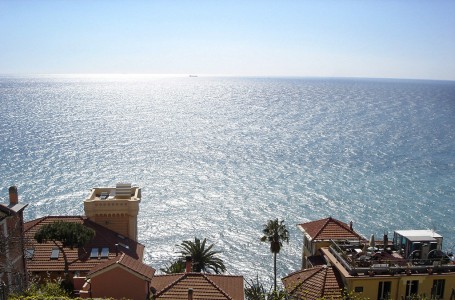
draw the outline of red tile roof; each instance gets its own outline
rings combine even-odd
[[[360,239],[364,240],[364,238],[353,230],[351,229],[349,225],[334,218],[331,217],[323,219],[314,221],[301,224],[298,225],[301,229],[307,233],[313,240],[327,240],[331,239],[335,240],[346,239]]]
[[[84,274],[96,266],[117,257],[116,244],[119,244],[118,251],[125,254],[135,260],[142,262],[144,250],[144,245],[124,237],[120,236],[115,232],[93,222],[82,216],[48,216],[24,223],[25,233],[25,249],[34,249],[34,253],[32,258],[27,260],[27,270],[31,272],[64,271],[64,260],[61,252],[58,259],[50,259],[52,249],[56,246],[51,242],[40,244],[34,240],[34,236],[37,231],[42,225],[58,221],[74,222],[83,224],[95,230],[95,238],[82,248],[75,248],[71,250],[70,248],[65,248],[65,252],[70,263],[69,267],[69,271],[79,271]],[[109,248],[109,253],[107,258],[90,258],[91,248]]]
[[[106,271],[112,267],[116,267],[121,266],[128,269],[150,281],[155,273],[155,269],[146,265],[140,261],[132,258],[128,256],[123,253],[122,255],[116,257],[116,258],[105,261],[92,269],[87,275],[88,278],[91,278],[104,271]]]
[[[342,291],[343,287],[342,280],[337,271],[330,266],[324,265],[292,273],[282,279],[286,291],[297,299],[304,299],[311,300],[324,298],[325,299],[342,299]]]
[[[241,300],[245,299],[244,298],[243,276],[221,275],[217,275],[201,273],[179,273],[181,274],[158,275],[153,278],[151,284],[156,290],[156,299],[188,299],[188,289],[193,289],[193,299],[196,300],[226,300],[224,299]]]

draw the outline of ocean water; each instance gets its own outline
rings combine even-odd
[[[7,202],[9,185],[18,185],[21,202],[29,203],[24,216],[28,220],[47,215],[83,215],[83,201],[92,187],[113,186],[118,182],[129,182],[141,187],[143,196],[139,216],[139,241],[146,246],[145,262],[159,270],[176,257],[177,245],[183,240],[206,237],[220,251],[230,274],[242,274],[249,280],[258,277],[267,285],[272,283],[273,263],[268,245],[259,241],[263,224],[274,218],[284,219],[290,233],[290,243],[284,245],[278,257],[278,275],[282,277],[299,269],[301,264],[302,236],[295,224],[332,216],[347,223],[352,220],[357,231],[367,237],[401,229],[434,229],[444,236],[444,250],[455,250],[455,82],[394,80],[301,78],[244,78],[132,76],[6,76],[0,77],[0,201]]]

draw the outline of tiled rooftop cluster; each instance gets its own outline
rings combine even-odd
[[[455,262],[453,255],[442,253],[442,236],[431,230],[398,230],[394,232],[393,238],[389,240],[388,233],[385,233],[382,240],[376,240],[373,235],[368,240],[354,231],[352,222],[347,224],[330,217],[320,220],[299,224],[298,227],[303,233],[302,270],[291,274],[282,279],[286,290],[292,296],[297,298],[312,299],[322,298],[331,299],[342,299],[342,291],[355,296],[372,299],[413,299],[421,295],[431,295],[431,299],[455,299]]]
[[[127,184],[120,184],[115,188],[103,188],[93,189],[89,198],[84,201],[86,216],[49,216],[23,223],[24,229],[26,271],[37,274],[51,272],[62,275],[65,267],[63,254],[54,242],[38,243],[34,240],[34,235],[43,225],[61,221],[83,224],[95,231],[95,237],[85,247],[64,250],[69,264],[69,270],[79,287],[80,297],[85,298],[92,297],[92,293],[108,294],[115,290],[116,296],[124,296],[124,288],[129,288],[133,299],[140,299],[153,293],[154,299],[232,300],[244,300],[243,276],[205,274],[191,272],[191,258],[186,260],[186,273],[163,275],[155,275],[155,269],[143,263],[144,246],[137,242],[137,215],[140,198],[140,189]],[[406,230],[396,231],[391,242],[385,233],[383,240],[375,240],[373,236],[368,241],[354,230],[352,222],[347,224],[331,217],[301,224],[297,227],[305,234],[302,257],[306,264],[303,269],[290,274],[282,279],[286,291],[296,299],[343,299],[342,292],[344,288],[377,296],[373,290],[383,287],[377,295],[394,290],[397,296],[411,290],[411,284],[416,288],[417,281],[424,282],[426,274],[438,273],[439,278],[431,277],[432,284],[441,288],[431,288],[432,295],[439,295],[441,299],[444,292],[444,285],[454,285],[455,264],[452,258],[442,252],[442,236],[430,230]],[[18,204],[17,195],[13,193],[8,207],[1,206],[0,221],[10,215],[20,213],[27,205]],[[133,205],[126,210],[122,208],[123,200]],[[406,278],[401,281],[401,276],[422,277],[418,280]],[[400,281],[408,285],[405,289],[399,290]],[[128,284],[124,285],[123,277],[128,277]],[[430,289],[422,282],[422,289]],[[455,300],[455,289],[451,291]],[[125,231],[128,237],[119,233]],[[114,230],[119,227],[122,231]]]
[[[155,275],[155,269],[143,263],[144,246],[136,241],[137,213],[140,200],[140,189],[127,184],[119,184],[114,188],[93,188],[90,195],[84,202],[86,216],[49,216],[40,218],[24,223],[25,256],[27,272],[42,278],[51,275],[51,279],[65,276],[65,255],[67,259],[69,276],[74,280],[75,293],[82,298],[101,297],[125,297],[135,299],[143,299],[151,293],[155,293],[155,299],[189,299],[221,299],[244,300],[243,276],[205,274],[191,272],[191,261],[185,273],[169,275]],[[48,241],[44,243],[38,243],[34,238],[37,231],[44,225],[60,221],[82,224],[94,230],[95,236],[90,242],[83,247],[71,249],[66,247],[62,250],[58,242]],[[13,201],[14,208],[25,206]],[[127,208],[122,208],[125,201],[129,204]],[[128,283],[123,282],[123,276],[128,278]],[[116,231],[117,226],[123,231]],[[128,235],[122,234],[124,230]]]
[[[56,257],[51,258],[52,253],[56,246],[51,242],[41,244],[34,242],[34,236],[37,231],[42,225],[60,221],[80,223],[96,231],[96,237],[83,248],[65,249],[65,252],[70,263],[69,267],[69,271],[73,272],[77,271],[82,272],[86,272],[98,265],[103,263],[107,260],[112,260],[121,253],[125,253],[132,258],[142,260],[144,249],[143,245],[118,234],[81,216],[48,216],[25,223],[25,229],[26,251],[29,255],[27,262],[27,269],[32,272],[64,271],[64,266],[61,253],[56,253]],[[108,248],[107,256],[102,257],[101,254],[103,248]],[[90,257],[93,249],[96,249],[99,255],[95,257]]]

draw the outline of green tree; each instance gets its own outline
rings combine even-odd
[[[266,290],[262,284],[263,283],[260,283],[258,278],[256,278],[256,282],[251,281],[251,282],[246,281],[247,286],[244,291],[245,293],[245,298],[248,300],[266,300],[267,291]]]
[[[280,291],[274,291],[270,292],[267,296],[267,300],[282,300],[289,299],[288,294],[284,291],[278,290]]]
[[[218,274],[226,271],[223,261],[216,256],[221,252],[212,250],[214,243],[206,247],[206,238],[201,243],[201,239],[195,238],[194,242],[189,240],[182,242],[179,246],[181,250],[179,253],[183,256],[181,257],[191,256],[193,263],[193,271],[198,272],[208,272],[211,270]]]
[[[59,249],[62,253],[64,260],[64,271],[65,275],[68,275],[69,265],[65,249],[68,248],[72,249],[81,247],[88,243],[95,235],[95,231],[80,223],[57,221],[41,226],[40,228],[35,234],[34,238],[39,243],[53,242]]]
[[[57,280],[46,280],[44,283],[40,284],[36,281],[29,282],[27,289],[20,293],[14,294],[9,294],[8,299],[12,300],[35,299],[33,300],[42,299],[47,299],[45,300],[53,299],[57,299],[61,300],[66,299],[71,299],[69,293],[61,287],[61,282],[58,278]]]
[[[270,250],[273,254],[274,260],[274,291],[278,290],[277,289],[277,281],[276,258],[277,254],[280,252],[282,245],[283,247],[283,242],[289,242],[289,233],[284,224],[284,220],[280,221],[277,219],[273,220],[269,220],[264,226],[263,231],[262,231],[264,235],[261,239],[262,242],[270,242]]]
[[[178,259],[172,262],[164,268],[160,268],[161,271],[167,274],[184,273],[185,271],[185,262],[182,258],[178,258]]]

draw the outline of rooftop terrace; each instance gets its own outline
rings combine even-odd
[[[115,188],[111,187],[99,188],[93,188],[89,196],[85,201],[97,201],[102,200],[104,201],[115,200],[140,201],[141,196],[141,192],[140,188],[132,186],[129,184],[117,184]]]
[[[333,241],[328,250],[333,256],[344,268],[350,276],[367,275],[387,275],[399,274],[438,273],[455,272],[455,265],[452,256],[447,255],[440,250],[440,244],[430,239],[426,236],[421,236],[418,241],[415,234],[409,234],[410,240],[407,236],[397,235],[396,231],[393,243],[389,243],[386,239],[380,244],[373,241],[368,244],[353,241],[337,242]],[[443,239],[438,235],[434,235],[437,237]]]

